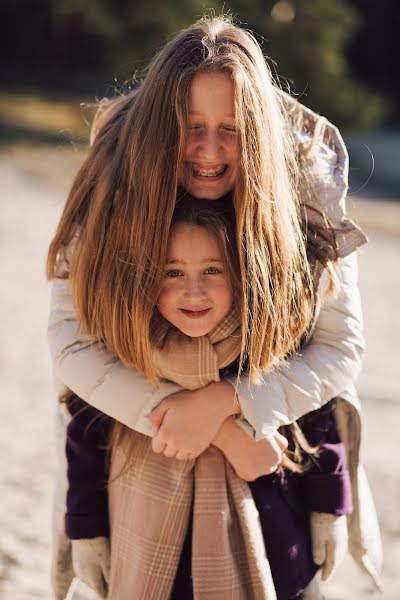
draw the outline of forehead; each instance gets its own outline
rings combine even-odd
[[[208,114],[217,113],[227,117],[234,118],[234,89],[232,80],[229,74],[222,72],[212,72],[201,72],[196,74],[191,81],[189,96],[189,109],[190,113],[199,114]]]
[[[211,257],[217,258],[221,256],[219,245],[211,233],[204,227],[197,225],[186,223],[180,223],[173,226],[171,230],[168,247],[168,258],[182,258],[186,255],[199,258],[204,255]]]

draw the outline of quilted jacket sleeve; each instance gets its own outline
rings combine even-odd
[[[316,145],[311,169],[305,180],[312,181],[312,193],[308,200],[323,210],[335,226],[341,262],[338,269],[341,286],[338,294],[324,299],[312,339],[301,353],[288,360],[286,366],[265,376],[263,386],[250,385],[247,377],[243,376],[238,388],[242,414],[241,424],[246,431],[257,439],[270,435],[280,426],[316,409],[346,389],[355,379],[360,369],[364,344],[360,303],[357,281],[357,264],[354,249],[365,242],[365,237],[345,215],[345,198],[347,190],[348,155],[342,140],[336,128],[329,124],[326,129],[326,139]],[[97,409],[145,435],[154,435],[147,416],[162,399],[182,389],[173,383],[164,383],[158,390],[141,374],[124,366],[104,345],[86,335],[82,330],[75,314],[68,279],[54,279],[52,290],[48,336],[56,376],[77,395]],[[320,283],[320,297],[323,298],[328,278],[325,272]],[[302,138],[303,133],[298,132],[300,142],[309,141],[309,137]],[[309,109],[301,107],[304,112],[315,118]]]
[[[160,388],[156,388],[146,377],[133,369],[128,368],[101,343],[84,333],[75,314],[69,279],[54,279],[52,285],[48,331],[48,338],[55,376],[78,396],[97,409],[139,432],[149,436],[155,435],[147,416],[165,397],[183,389],[171,383],[162,383]]]
[[[238,387],[239,399],[242,411],[242,427],[257,439],[273,434],[278,427],[293,421],[305,414],[320,407],[334,397],[345,391],[348,386],[354,382],[360,370],[364,346],[363,325],[359,291],[357,283],[358,275],[356,252],[340,260],[337,272],[341,284],[336,295],[324,295],[328,282],[328,276],[326,272],[322,275],[319,287],[319,294],[321,305],[312,338],[300,353],[289,358],[284,366],[266,375],[261,385],[252,385],[246,375],[242,377]]]

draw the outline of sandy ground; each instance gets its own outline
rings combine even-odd
[[[53,421],[55,402],[45,333],[48,307],[49,287],[44,278],[46,248],[58,218],[72,174],[81,160],[80,151],[66,150],[59,151],[43,149],[0,152],[1,211],[0,216],[1,344],[0,365],[1,389],[0,418],[0,597],[4,600],[50,599],[48,567],[49,557],[51,500],[55,465],[55,447],[53,435]],[[398,387],[398,341],[400,314],[398,307],[400,284],[397,274],[400,255],[400,204],[380,203],[350,197],[349,212],[357,215],[370,236],[370,244],[360,251],[360,282],[363,294],[368,351],[359,387],[364,406],[364,435],[363,456],[373,489],[383,533],[385,560],[383,579],[385,590],[383,598],[393,600],[400,598],[399,568],[400,560],[400,473],[397,467],[396,427],[400,421],[400,401]],[[372,600],[381,596],[373,592],[367,580],[358,572],[349,558],[325,588],[327,600]]]

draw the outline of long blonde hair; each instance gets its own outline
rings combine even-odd
[[[193,225],[204,229],[215,241],[218,247],[226,269],[229,281],[233,294],[233,301],[237,306],[240,301],[240,268],[236,246],[233,242],[235,229],[233,216],[229,211],[229,206],[224,205],[217,201],[199,201],[188,197],[184,197],[177,202],[172,219],[171,225],[170,236],[174,236],[174,228],[180,224]],[[298,423],[294,422],[280,429],[280,432],[286,436],[290,442],[290,448],[283,455],[282,465],[291,471],[301,473],[307,471],[313,465],[313,460],[319,456],[319,448],[309,444]],[[126,456],[121,469],[115,477],[121,476],[132,464],[136,439],[129,427],[113,419],[111,424],[107,446],[107,456],[110,461],[112,451],[117,448],[122,448]],[[236,361],[230,366],[230,371],[234,373],[238,365]],[[74,402],[74,395],[70,394],[66,402]],[[158,327],[159,321],[155,319],[154,326]],[[154,337],[151,332],[152,343],[154,348]]]
[[[70,273],[77,314],[89,334],[103,341],[127,366],[136,368],[154,381],[158,380],[151,358],[151,322],[160,288],[170,226],[178,191],[178,175],[186,144],[189,89],[193,76],[200,71],[215,70],[228,73],[233,80],[237,129],[241,150],[241,159],[232,195],[236,224],[236,242],[241,274],[242,343],[241,364],[248,363],[251,378],[256,381],[263,370],[269,369],[297,348],[310,322],[313,306],[313,287],[299,212],[297,183],[299,163],[291,133],[286,103],[273,80],[258,44],[250,33],[236,26],[226,17],[204,17],[175,37],[153,59],[140,86],[117,101],[101,126],[86,159],[74,181],[48,255],[47,272],[49,278],[56,276],[57,261],[64,257],[73,237],[79,235],[77,250],[71,258]]]

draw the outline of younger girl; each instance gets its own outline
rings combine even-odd
[[[220,379],[220,372],[235,372],[240,349],[238,260],[233,242],[233,225],[226,208],[181,199],[174,213],[163,282],[152,324],[153,357],[158,376],[192,390]],[[112,438],[111,481],[109,485],[111,515],[112,568],[110,598],[122,599],[151,597],[148,579],[143,575],[143,553],[154,545],[154,555],[146,558],[147,562],[157,562],[157,546],[162,546],[162,528],[171,516],[163,510],[166,503],[169,510],[177,499],[177,490],[187,496],[179,518],[185,524],[185,513],[190,518],[185,537],[175,530],[170,531],[169,542],[181,554],[179,564],[171,565],[169,578],[159,565],[160,580],[148,574],[155,598],[169,598],[173,581],[172,598],[187,600],[193,596],[191,574],[194,567],[193,585],[197,593],[206,591],[203,579],[207,577],[207,599],[221,583],[212,579],[213,570],[209,568],[201,578],[198,569],[199,553],[203,552],[203,569],[207,569],[207,562],[220,551],[214,540],[202,541],[199,531],[202,515],[198,505],[201,500],[208,517],[204,525],[209,528],[213,514],[218,532],[231,536],[236,526],[226,525],[218,514],[219,504],[201,484],[205,474],[211,471],[210,462],[222,459],[215,449],[202,456],[202,478],[198,477],[199,466],[191,459],[183,463],[152,454],[149,439],[114,422]],[[347,546],[347,529],[345,515],[352,511],[350,483],[345,464],[344,449],[337,436],[330,405],[305,418],[302,426],[312,442],[319,445],[318,457],[295,425],[287,432],[294,463],[285,456],[286,469],[249,484],[260,516],[263,535],[277,598],[283,600],[298,598],[313,578],[318,568],[314,563],[310,538],[310,512],[314,552],[326,578],[342,558]],[[105,451],[112,422],[72,395],[68,398],[69,409],[74,416],[67,429],[67,449],[69,486],[67,503],[66,532],[71,539],[75,573],[106,598],[109,564],[109,524]],[[236,576],[249,598],[253,593],[263,599],[269,571],[267,562],[260,582],[239,563]],[[190,483],[195,480],[194,514],[189,508]],[[154,497],[154,487],[162,487],[161,480],[166,486],[164,499]],[[228,496],[239,512],[242,504],[228,487]],[[212,491],[225,491],[226,483],[219,473],[220,479]],[[315,554],[328,541],[328,550],[322,558]],[[246,491],[246,485],[229,473],[235,484]],[[252,536],[257,534],[258,522],[246,517],[255,529]],[[138,519],[146,524],[146,532],[140,531]],[[213,444],[217,447],[221,432],[215,436]],[[150,482],[154,478],[146,493],[144,480]],[[175,500],[167,496],[167,489],[175,495]],[[175,490],[177,471],[181,477]],[[140,490],[134,481],[140,477]],[[193,534],[193,556],[190,548]],[[237,557],[238,547],[231,553]]]

